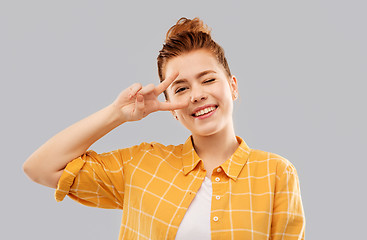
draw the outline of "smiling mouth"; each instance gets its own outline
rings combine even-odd
[[[212,107],[208,107],[204,109],[200,110],[193,114],[191,115],[194,117],[199,117],[210,113],[217,109],[218,106],[210,106]]]

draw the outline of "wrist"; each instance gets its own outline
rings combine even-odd
[[[126,122],[126,119],[125,119],[123,114],[121,110],[116,105],[112,103],[113,104],[108,105],[105,109],[108,113],[109,117],[109,120],[111,124],[116,125],[116,127]]]

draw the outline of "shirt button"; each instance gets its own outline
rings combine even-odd
[[[218,195],[216,197],[217,200],[220,200],[221,197]]]
[[[217,168],[216,172],[217,170],[217,172],[221,172],[221,168],[219,168],[221,167]]]
[[[217,222],[218,221],[218,217],[216,215],[214,218],[213,216],[213,221]]]
[[[220,180],[219,176],[218,178],[217,176],[215,179],[216,182],[219,182]]]

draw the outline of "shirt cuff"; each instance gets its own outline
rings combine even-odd
[[[78,157],[67,164],[59,180],[57,187],[55,191],[55,195],[54,195],[57,202],[58,202],[62,201],[69,192],[72,185],[73,185],[75,177],[77,176],[79,172],[82,168],[84,166],[85,162],[82,158],[83,157]]]

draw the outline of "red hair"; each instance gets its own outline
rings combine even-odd
[[[166,35],[166,39],[162,49],[160,50],[157,58],[158,72],[159,77],[161,83],[165,78],[164,73],[164,69],[169,59],[179,56],[184,53],[187,53],[194,50],[205,49],[212,53],[217,60],[223,67],[228,76],[231,77],[231,73],[225,56],[223,48],[218,44],[211,38],[211,29],[198,18],[190,19],[183,17],[178,20],[176,24],[169,29]],[[167,95],[165,91],[164,93],[167,100]]]

